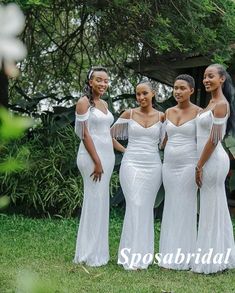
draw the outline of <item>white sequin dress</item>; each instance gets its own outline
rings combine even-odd
[[[196,119],[190,120],[179,126],[174,125],[168,118],[166,121],[166,131],[168,138],[164,153],[163,170],[163,183],[165,191],[165,197],[163,215],[161,226],[159,252],[161,255],[161,261],[159,265],[166,268],[180,270],[188,270],[190,267],[190,259],[187,259],[187,254],[195,252],[197,229],[197,187],[195,181],[195,168],[197,160],[196,137]]]
[[[192,270],[195,272],[209,274],[224,270],[224,269],[235,268],[235,246],[234,241],[233,228],[229,212],[225,190],[225,180],[229,170],[229,158],[222,145],[221,142],[225,134],[228,114],[223,118],[217,118],[213,116],[213,112],[209,110],[198,115],[197,122],[197,146],[198,156],[200,156],[206,143],[210,137],[217,143],[216,147],[210,157],[206,162],[203,168],[202,186],[200,189],[200,208],[198,234],[196,252],[200,252],[201,256],[206,255],[203,260],[202,256],[197,263],[194,263]]]
[[[107,114],[94,107],[90,107],[85,115],[80,115],[76,114],[75,130],[79,138],[83,136],[84,127],[87,126],[99,157],[101,161],[104,173],[102,175],[101,182],[94,182],[92,177],[90,176],[94,169],[94,164],[82,141],[80,144],[77,157],[77,165],[83,178],[84,186],[84,196],[82,210],[78,232],[74,262],[79,263],[83,262],[90,266],[100,266],[106,264],[109,259],[109,244],[108,239],[109,217],[109,183],[114,166],[115,158],[113,148],[112,139],[110,133],[110,127],[113,122],[113,115],[107,110]]]
[[[162,165],[159,154],[158,148],[161,132],[162,124],[160,121],[147,128],[143,127],[133,119],[125,119],[119,118],[112,129],[115,138],[128,138],[128,144],[121,163],[120,172],[120,181],[126,202],[126,209],[119,248],[118,257],[118,264],[122,264],[124,268],[128,270],[135,269],[145,269],[153,262],[149,255],[154,256],[154,219],[153,210],[156,197],[162,181],[162,174],[161,176]],[[134,254],[138,254],[137,258],[132,259]]]

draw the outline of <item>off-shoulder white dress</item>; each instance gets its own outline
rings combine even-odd
[[[107,114],[94,107],[89,107],[88,112],[83,115],[76,114],[75,131],[80,138],[83,138],[84,127],[87,127],[92,139],[99,157],[101,161],[104,173],[102,175],[101,182],[94,182],[92,177],[90,176],[94,169],[94,164],[82,141],[80,144],[77,157],[77,165],[83,178],[84,186],[84,196],[82,210],[78,232],[74,262],[79,263],[83,262],[90,266],[100,266],[106,264],[109,259],[108,228],[109,226],[109,184],[114,165],[115,158],[113,148],[112,139],[110,133],[110,127],[113,122],[113,115],[107,110]]]
[[[228,208],[225,190],[225,180],[229,170],[229,158],[222,145],[221,142],[225,134],[228,114],[223,118],[217,118],[213,116],[213,112],[209,110],[198,115],[197,120],[197,146],[198,156],[202,154],[203,149],[209,138],[213,140],[214,143],[217,144],[215,149],[205,164],[203,168],[202,186],[200,189],[200,208],[198,234],[196,252],[205,258],[200,257],[198,262],[195,260],[192,270],[195,272],[209,274],[224,270],[224,269],[235,268],[235,246],[234,241],[233,228]]]

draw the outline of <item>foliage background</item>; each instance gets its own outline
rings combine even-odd
[[[2,78],[5,72],[0,71],[0,88],[6,88],[7,95],[2,97],[0,102],[16,113],[34,118],[38,125],[29,129],[24,137],[1,147],[2,160],[15,157],[21,162],[28,161],[27,168],[18,172],[0,174],[0,191],[2,195],[11,196],[13,208],[28,214],[58,215],[69,216],[77,213],[82,203],[82,181],[76,166],[76,154],[79,141],[73,133],[75,102],[81,94],[88,69],[94,65],[101,64],[107,67],[110,73],[111,83],[110,91],[105,97],[116,118],[124,108],[135,105],[134,86],[143,77],[129,68],[129,63],[135,61],[142,62],[148,58],[154,60],[160,56],[165,60],[177,58],[181,56],[206,56],[213,61],[229,64],[234,57],[235,29],[235,2],[230,0],[173,0],[166,1],[158,0],[135,1],[119,0],[112,1],[106,0],[94,1],[25,0],[16,2],[25,14],[26,25],[21,37],[28,49],[28,58],[18,64],[22,75],[17,79]],[[168,99],[171,95],[171,88],[155,83],[159,96]],[[115,194],[118,184],[117,173],[114,173],[111,185]],[[163,104],[158,105],[161,110],[172,105],[173,101],[169,99]],[[12,1],[1,1],[5,4]]]

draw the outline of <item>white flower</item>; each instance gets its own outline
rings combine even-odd
[[[20,9],[17,5],[12,3],[5,6],[0,5],[0,70],[2,65],[2,62],[4,62],[5,69],[13,66],[15,62],[23,59],[27,55],[27,51],[23,43],[15,37],[23,31],[25,24],[25,17]]]

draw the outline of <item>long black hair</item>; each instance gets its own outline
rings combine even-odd
[[[226,135],[230,133],[234,136],[235,136],[235,90],[233,84],[232,79],[228,72],[226,70],[224,66],[220,64],[213,64],[208,67],[216,67],[219,74],[221,76],[225,77],[225,80],[222,86],[222,89],[223,93],[227,100],[230,106],[230,115],[227,123],[226,134]]]
[[[97,67],[93,67],[88,71],[86,80],[85,85],[83,89],[83,96],[87,96],[91,105],[91,106],[95,106],[94,102],[94,98],[92,92],[92,88],[89,84],[89,82],[93,77],[93,73],[98,71],[102,71],[103,72],[108,73],[106,68],[101,66],[95,66]]]

